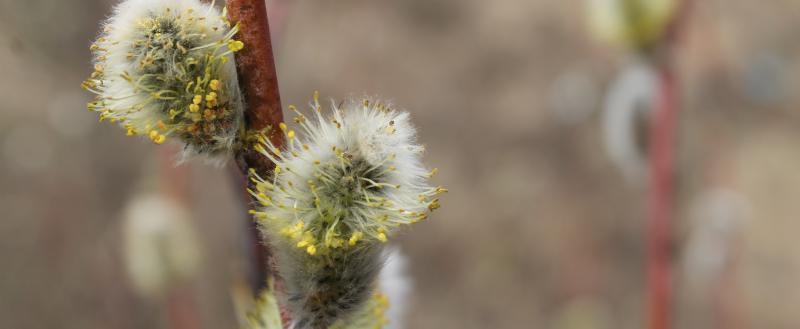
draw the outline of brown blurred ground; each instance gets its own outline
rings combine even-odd
[[[624,51],[591,39],[586,27],[582,0],[500,0],[292,1],[275,48],[283,102],[304,106],[315,89],[336,100],[351,95],[383,95],[411,112],[428,151],[425,162],[442,170],[436,181],[450,189],[439,212],[407,233],[400,241],[411,260],[411,272],[415,285],[408,328],[540,328],[569,329],[642,328],[644,189],[626,183],[603,151],[599,111],[605,89],[627,60]],[[156,147],[144,141],[128,139],[119,128],[96,123],[96,116],[84,109],[89,96],[78,87],[90,70],[88,46],[113,1],[0,0],[0,173],[0,328],[161,328],[160,307],[131,291],[121,257],[121,213],[155,160]],[[793,1],[710,0],[698,2],[679,55],[683,100],[681,143],[680,218],[675,260],[682,265],[688,239],[704,219],[692,215],[709,191],[725,189],[739,196],[748,209],[738,238],[729,245],[735,256],[724,300],[739,328],[800,328],[800,245],[797,241],[800,186],[800,93],[800,4]],[[245,270],[241,209],[227,171],[198,164],[190,164],[191,205],[204,254],[203,270],[187,284],[194,295],[203,328],[233,328],[235,319],[228,288],[233,277]],[[709,283],[692,286],[692,269],[680,267],[677,280],[678,328],[714,328]]]

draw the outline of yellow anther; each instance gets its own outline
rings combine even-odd
[[[217,91],[219,88],[220,84],[219,80],[215,79],[214,79],[209,82],[209,88],[214,91]]]
[[[352,246],[356,245],[357,242],[360,241],[363,236],[363,233],[359,231],[355,231],[351,236],[348,242],[349,245]]]
[[[428,209],[431,211],[433,211],[439,208],[440,207],[439,200],[437,199],[435,199],[429,204]]]
[[[189,110],[192,114],[193,113],[199,112],[200,108],[199,105],[195,104],[191,104],[190,106],[189,104]]]
[[[154,141],[158,138],[159,134],[157,130],[151,130],[148,135],[150,139]]]
[[[159,145],[164,143],[166,139],[166,136],[164,135],[159,135],[154,141],[155,143]]]
[[[433,177],[434,176],[438,173],[439,169],[437,168],[433,168],[435,169],[432,169],[430,173],[428,175],[429,177]]]
[[[285,123],[281,122],[279,125],[279,128],[284,131],[286,131],[288,127],[287,126]]]
[[[388,241],[388,239],[385,233],[382,232],[377,235],[377,238],[379,241],[384,243]]]
[[[195,95],[193,98],[193,104],[199,105],[202,101],[202,96],[200,95]]]
[[[207,94],[205,98],[206,101],[213,101],[217,99],[217,93],[212,91]]]
[[[317,251],[317,248],[313,245],[309,245],[306,250],[309,255],[315,255]]]
[[[128,128],[127,131],[126,135],[129,136],[135,136],[136,134],[135,130],[132,128]]]
[[[309,245],[309,241],[305,240],[302,240],[297,243],[297,247],[302,248],[303,248]]]
[[[292,139],[295,137],[295,131],[291,130],[287,133],[287,138]]]
[[[231,51],[236,52],[241,50],[244,48],[244,44],[242,41],[236,40],[229,40],[227,46],[228,44],[228,47]]]

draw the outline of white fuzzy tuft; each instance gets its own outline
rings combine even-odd
[[[323,328],[359,310],[374,290],[377,277],[384,262],[383,245],[400,227],[426,219],[429,213],[439,207],[437,196],[447,190],[430,186],[428,180],[436,171],[427,171],[421,162],[422,147],[415,142],[416,135],[407,113],[394,110],[391,106],[369,99],[345,102],[341,109],[334,104],[330,116],[324,114],[316,96],[312,105],[315,119],[311,120],[291,106],[297,116],[295,120],[303,134],[299,136],[285,124],[279,126],[287,141],[287,146],[280,150],[264,137],[257,149],[277,165],[272,177],[265,178],[253,173],[256,189],[250,192],[258,199],[261,207],[253,212],[278,255],[279,270],[286,280],[290,306],[297,328]]]
[[[384,267],[380,274],[379,281],[380,291],[385,295],[388,300],[388,308],[386,312],[387,324],[382,328],[387,329],[400,329],[404,327],[404,321],[409,295],[412,291],[412,283],[406,272],[407,270],[407,260],[399,248],[394,247],[386,249],[386,262]]]
[[[228,153],[236,142],[243,115],[240,93],[232,53],[244,47],[242,43],[232,39],[238,28],[232,27],[218,10],[197,0],[127,0],[116,6],[113,14],[104,25],[104,31],[91,48],[94,54],[95,72],[83,84],[84,88],[97,94],[96,100],[89,104],[89,109],[101,113],[101,119],[117,122],[127,130],[129,135],[145,135],[159,145],[169,137],[178,139],[185,144],[186,155],[202,154],[213,155]]]

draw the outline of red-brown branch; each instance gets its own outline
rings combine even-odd
[[[229,20],[233,23],[239,23],[240,31],[237,36],[245,45],[244,49],[236,54],[236,62],[240,85],[242,89],[246,106],[245,117],[247,132],[254,132],[277,126],[283,119],[277,75],[272,47],[265,0],[229,0],[227,4]],[[253,248],[256,259],[256,290],[265,287],[267,277],[269,273],[271,253],[266,245],[262,243],[257,227],[252,225]],[[236,156],[239,167],[245,176],[251,168],[263,175],[269,173],[274,165],[265,157],[246,146]],[[269,133],[270,140],[279,148],[284,144],[283,136],[276,128]]]
[[[674,181],[675,134],[677,109],[675,102],[675,89],[674,78],[669,70],[663,70],[660,75],[659,91],[650,139],[651,145],[649,176],[649,189],[647,235],[647,257],[648,313],[648,329],[666,329],[671,328],[672,274],[672,256],[671,252]]]
[[[685,28],[692,0],[682,0],[661,41],[654,59],[659,71],[659,81],[655,112],[650,130],[649,183],[647,235],[647,275],[648,329],[668,329],[672,327],[673,312],[672,307],[673,296],[672,281],[673,272],[672,237],[675,201],[675,163],[678,109],[677,82],[672,61],[674,49],[681,31]]]

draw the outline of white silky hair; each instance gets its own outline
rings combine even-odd
[[[385,294],[389,301],[389,307],[386,313],[388,322],[383,329],[400,329],[404,328],[404,320],[406,316],[409,296],[412,292],[413,288],[413,284],[407,272],[408,264],[408,260],[398,247],[393,246],[386,249],[385,254],[385,264],[379,276],[379,285],[381,292]]]
[[[396,203],[398,207],[410,212],[420,212],[426,209],[425,205],[417,201],[418,194],[429,189],[426,179],[429,172],[421,163],[421,154],[424,148],[416,143],[416,131],[410,122],[408,113],[391,110],[378,111],[351,99],[343,104],[344,112],[331,100],[332,120],[325,120],[318,112],[318,121],[309,123],[310,130],[305,131],[307,138],[298,138],[297,142],[289,142],[288,149],[296,151],[300,156],[289,157],[286,161],[279,161],[278,165],[284,168],[290,168],[297,175],[282,175],[277,178],[278,185],[284,185],[290,182],[299,189],[306,188],[306,181],[313,176],[317,169],[313,164],[315,160],[324,162],[337,157],[334,147],[339,150],[346,150],[362,157],[372,166],[389,168],[386,159],[394,155],[391,165],[397,170],[388,171],[380,182],[392,185],[401,185],[401,189],[384,189],[384,197]],[[294,197],[285,194],[277,193],[273,197],[278,202],[293,203]],[[397,129],[390,135],[385,131],[391,124]],[[301,145],[309,145],[309,150],[303,151]],[[332,119],[341,124],[341,128],[337,128]],[[313,198],[313,194],[309,192],[306,197]]]
[[[316,95],[311,119],[296,110],[299,135],[284,124],[280,128],[288,141],[280,151],[267,139],[261,152],[276,164],[275,175],[266,179],[256,175],[257,191],[251,191],[263,206],[254,212],[276,253],[280,274],[285,279],[288,304],[294,320],[294,328],[321,328],[339,321],[346,321],[364,307],[379,285],[378,278],[389,254],[384,252],[384,242],[402,226],[422,220],[439,205],[435,195],[446,192],[443,188],[429,186],[428,181],[432,174],[422,165],[421,156],[424,148],[416,143],[416,132],[409,119],[409,114],[371,98],[346,101],[340,106],[331,101],[330,112],[322,111]]]
[[[193,32],[202,34],[201,43],[211,44],[225,40],[230,30],[221,13],[211,4],[205,4],[197,0],[125,0],[114,7],[113,13],[104,24],[104,32],[100,35],[100,39],[106,39],[103,45],[107,50],[103,61],[95,59],[95,63],[104,65],[105,74],[103,78],[102,94],[105,98],[106,109],[114,115],[126,117],[119,124],[129,124],[139,131],[146,131],[146,126],[160,120],[160,103],[149,101],[149,93],[136,90],[124,76],[129,75],[136,81],[138,62],[130,57],[134,42],[143,39],[144,35],[140,27],[141,20],[169,13],[176,17],[190,12],[198,18],[194,20]],[[221,80],[227,91],[231,110],[235,111],[234,120],[237,124],[231,129],[218,132],[214,138],[216,144],[212,151],[205,146],[186,144],[179,160],[180,163],[202,154],[204,159],[211,163],[220,164],[226,162],[237,139],[238,125],[243,116],[243,107],[233,55],[227,54],[228,61],[221,66]],[[141,104],[146,104],[140,111],[129,111]],[[217,153],[222,156],[216,156],[207,153]]]
[[[607,152],[613,162],[620,170],[626,179],[631,183],[639,185],[643,182],[646,172],[646,158],[645,151],[641,149],[637,141],[636,130],[640,118],[650,118],[653,108],[657,85],[657,78],[653,69],[637,60],[629,61],[629,63],[610,87],[604,106],[603,125],[604,140]]]

